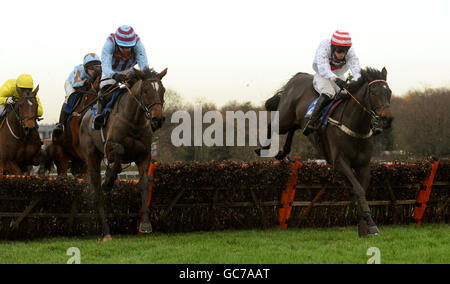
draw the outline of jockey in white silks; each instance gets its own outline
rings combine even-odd
[[[358,80],[361,75],[361,70],[358,57],[356,56],[349,33],[342,30],[337,30],[332,36],[331,40],[327,39],[322,41],[317,49],[313,64],[313,68],[316,73],[313,80],[313,87],[320,95],[316,103],[312,114],[303,131],[304,135],[308,135],[320,127],[319,117],[322,110],[335,96],[340,90],[347,87],[345,73],[349,70],[352,72],[354,80]]]
[[[100,84],[100,89],[99,98],[97,106],[97,114],[94,120],[94,128],[99,129],[104,125],[105,119],[102,113],[103,109],[107,103],[104,99],[103,93],[112,85],[123,82],[127,80],[127,74],[131,72],[137,63],[141,71],[149,67],[145,48],[142,42],[131,26],[123,25],[118,28],[116,32],[108,37],[104,45],[101,56],[102,66],[102,80]]]

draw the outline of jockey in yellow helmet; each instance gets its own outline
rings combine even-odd
[[[31,75],[27,74],[22,74],[16,79],[11,79],[5,82],[0,88],[0,115],[3,113],[7,104],[14,104],[15,100],[13,99],[19,97],[19,93],[21,93],[21,89],[29,89],[34,90],[34,85],[33,80]],[[37,114],[40,118],[43,114],[43,109],[40,100],[37,95],[36,98],[38,105],[38,109]]]

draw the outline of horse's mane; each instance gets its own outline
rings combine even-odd
[[[142,71],[134,68],[133,69],[131,77],[136,81],[141,80],[146,81],[144,80],[156,78],[158,74],[153,68],[146,68]]]
[[[348,86],[347,90],[351,92],[355,92],[359,90],[362,86],[364,83],[368,83],[374,80],[381,79],[385,79],[383,73],[380,71],[371,67],[365,67],[367,68],[361,70],[361,76],[358,80],[351,82]]]

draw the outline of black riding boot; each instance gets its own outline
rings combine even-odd
[[[94,129],[98,130],[102,127],[104,126],[105,120],[103,113],[102,114],[104,107],[104,103],[102,98],[100,98],[97,103],[96,110],[97,108],[97,113],[94,119]],[[101,94],[98,95],[101,96]]]
[[[313,112],[305,127],[302,134],[306,135],[306,136],[319,129],[320,125],[319,119],[322,111],[323,107],[327,105],[327,104],[330,100],[329,96],[325,94],[321,94],[319,97],[313,110]]]
[[[64,109],[66,105],[67,104],[63,104],[60,114],[59,121],[57,124],[55,129],[54,130],[54,135],[58,135],[57,136],[63,132],[64,132],[64,128],[65,124],[66,123],[69,116],[69,112],[68,114]]]

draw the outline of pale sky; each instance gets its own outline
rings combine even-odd
[[[401,95],[413,88],[450,86],[450,21],[447,16],[450,11],[450,1],[439,0],[417,1],[352,1],[289,1],[285,0],[269,1],[238,0],[214,1],[195,0],[183,1],[168,0],[150,1],[33,1],[2,1],[2,48],[0,54],[0,84],[23,73],[29,73],[40,86],[39,96],[44,108],[44,123],[56,123],[65,96],[63,85],[75,65],[81,64],[85,53],[94,52],[99,54],[108,35],[115,32],[120,25],[130,24],[140,37],[146,49],[150,66],[161,72],[166,66],[169,72],[163,80],[165,87],[177,92],[187,103],[203,98],[220,106],[231,100],[250,101],[258,105],[268,98],[292,76],[299,71],[313,73],[312,63],[316,49],[321,40],[329,38],[336,29],[346,29],[352,37],[354,48],[362,67],[387,68],[389,84],[395,95]]]

